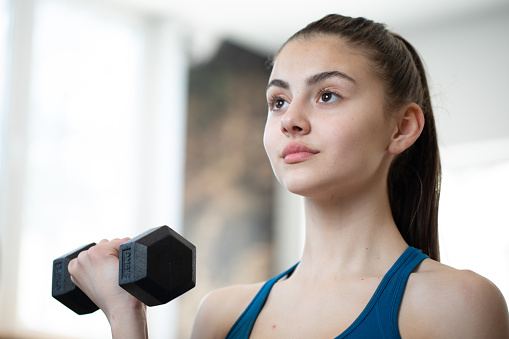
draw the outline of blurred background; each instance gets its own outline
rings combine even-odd
[[[150,338],[187,338],[199,301],[210,290],[231,284],[263,281],[298,261],[303,239],[300,199],[282,191],[275,182],[261,142],[266,111],[265,88],[269,73],[265,62],[289,36],[308,23],[330,13],[364,16],[387,24],[389,28],[403,35],[418,49],[427,66],[439,132],[444,171],[440,217],[441,261],[454,267],[474,270],[492,280],[509,299],[509,108],[507,101],[509,90],[509,0],[341,1],[322,3],[291,1],[241,1],[87,0],[0,0],[0,338],[110,338],[107,321],[100,312],[79,317],[51,297],[52,260],[86,243],[108,238],[134,236],[154,226],[169,225],[197,246],[197,287],[172,303],[149,309]]]

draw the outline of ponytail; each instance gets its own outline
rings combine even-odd
[[[420,249],[434,260],[440,261],[438,233],[438,214],[441,180],[441,165],[434,116],[424,66],[417,52],[411,44],[397,34],[391,34],[402,42],[411,55],[414,64],[419,76],[422,90],[419,104],[424,114],[425,123],[421,135],[412,146],[395,159],[389,171],[388,180],[389,195],[393,216],[402,235],[409,244]]]

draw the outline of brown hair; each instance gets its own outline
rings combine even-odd
[[[385,25],[362,18],[354,18],[337,15],[330,15],[310,24],[292,36],[287,42],[297,39],[306,39],[318,36],[337,36],[368,58],[372,63],[373,69],[383,82],[385,90],[386,110],[389,114],[411,102],[418,104],[424,113],[425,123],[422,133],[413,145],[395,158],[390,168],[387,181],[389,198],[394,219],[401,234],[409,245],[420,249],[432,259],[440,260],[438,237],[438,207],[440,191],[441,169],[434,118],[424,66],[418,54],[411,44],[400,36],[387,30]]]

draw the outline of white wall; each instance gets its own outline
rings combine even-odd
[[[509,52],[509,5],[501,8],[495,8],[467,16],[407,28],[402,27],[402,34],[412,42],[422,55],[429,72],[432,89],[432,98],[438,123],[440,142],[443,146],[486,139],[509,137],[509,106],[507,105],[509,68],[508,58]]]

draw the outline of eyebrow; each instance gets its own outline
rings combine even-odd
[[[289,86],[288,82],[285,81],[280,79],[275,79],[271,81],[270,81],[267,86],[267,90],[271,87],[273,86],[278,87],[285,89],[289,89],[290,86]]]
[[[335,77],[344,79],[354,84],[358,84],[357,83],[353,78],[346,74],[342,72],[338,71],[326,71],[328,72],[323,72],[313,75],[306,79],[306,83],[308,86],[317,84],[318,83],[324,80]]]
[[[342,72],[338,71],[325,71],[327,72],[322,72],[311,76],[306,79],[306,84],[309,86],[314,85],[320,82],[330,78],[339,78],[344,79],[350,82],[355,85],[357,85],[357,81],[350,76]],[[289,89],[290,87],[289,83],[283,80],[279,79],[271,80],[267,86],[267,90],[273,86],[279,87],[285,89]]]

